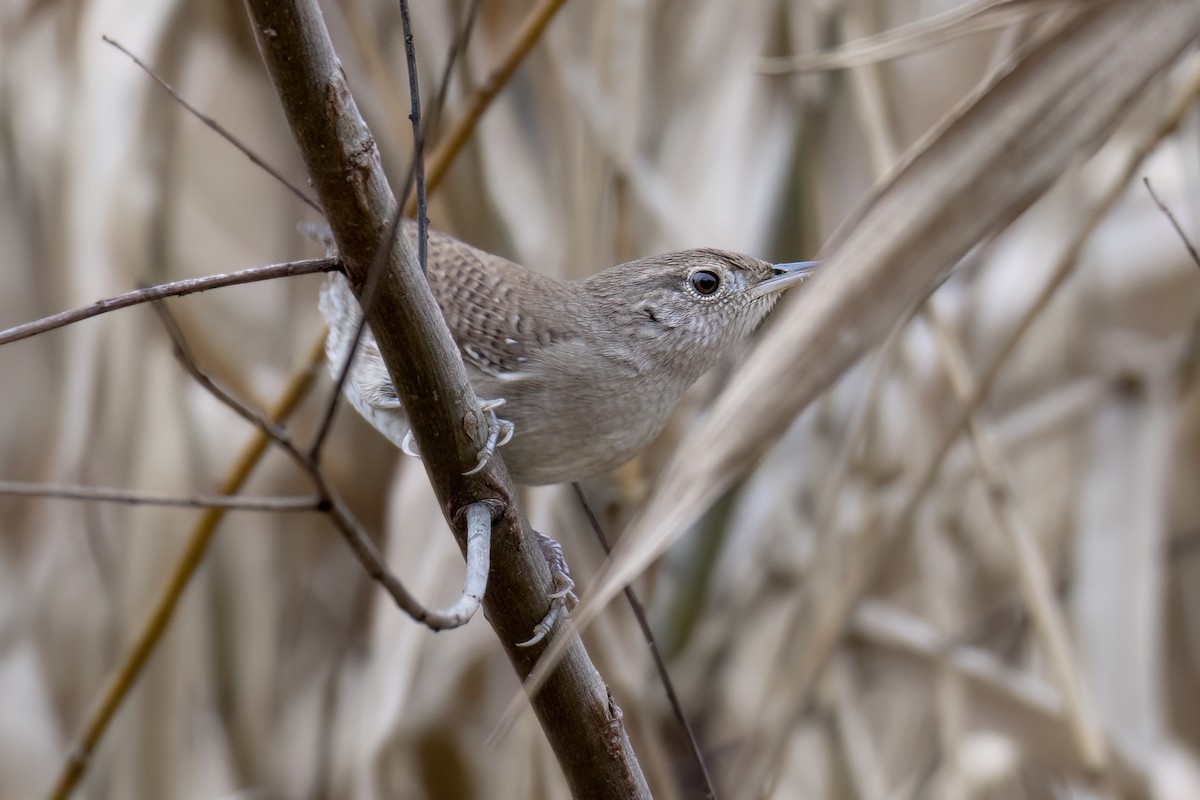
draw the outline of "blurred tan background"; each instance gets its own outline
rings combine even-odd
[[[1077,266],[998,374],[982,415],[1014,486],[1013,501],[1069,624],[1073,673],[1105,743],[1102,773],[1084,768],[1078,728],[1022,590],[1021,569],[992,511],[967,439],[955,444],[848,626],[825,632],[813,616],[840,587],[829,562],[851,559],[863,533],[889,524],[957,408],[928,316],[919,317],[806,410],[776,447],[639,585],[722,798],[1200,798],[1200,388],[1197,384],[1200,271],[1139,181],[1144,175],[1193,236],[1200,207],[1200,129],[1191,111],[1088,237]],[[774,78],[756,73],[760,56],[818,51],[958,7],[949,0],[570,0],[484,119],[430,204],[433,226],[536,269],[573,279],[625,259],[688,246],[721,246],[779,261],[808,259],[897,158],[1037,28],[1031,21],[913,48],[906,57],[859,69]],[[566,788],[535,721],[528,718],[496,745],[484,742],[518,684],[484,620],[436,636],[402,616],[368,581],[333,530],[317,515],[230,513],[156,652],[92,758],[77,796],[101,798],[560,798]],[[286,175],[303,184],[303,169],[260,61],[240,2],[0,2],[0,328],[156,282],[321,255],[296,229],[314,214],[176,104],[100,35],[114,37]],[[0,798],[44,797],[98,696],[160,592],[200,512],[0,496]],[[187,378],[156,318],[144,305],[0,348],[0,478],[195,493],[218,486],[252,431]],[[1154,128],[1196,64],[1192,57],[1149,89],[1116,135],[993,241],[981,244],[932,300],[980,373],[1031,305],[1135,144]],[[432,603],[456,596],[463,568],[420,469],[343,407],[326,457],[329,472],[412,590]],[[270,406],[319,335],[315,277],[230,288],[171,302],[202,364],[260,407]],[[347,73],[397,186],[407,170],[411,137],[398,4],[369,0],[325,0],[323,8]],[[656,797],[700,797],[687,753],[627,608],[617,603],[588,634],[589,650],[615,694]],[[613,535],[639,505],[668,453],[728,374],[719,369],[698,385],[660,441],[628,469],[585,486]],[[463,65],[454,74],[443,119],[451,122],[506,50],[532,2],[484,0]],[[560,538],[582,590],[602,558],[567,487],[530,491],[527,510],[536,528]],[[424,98],[431,99],[467,2],[411,0]],[[246,488],[249,494],[302,494],[311,489],[287,460],[271,454]],[[792,689],[809,643],[829,634],[840,644],[812,688]],[[324,375],[291,426],[304,442],[331,387]],[[768,724],[764,709],[794,708],[782,725]]]

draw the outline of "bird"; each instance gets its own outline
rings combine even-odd
[[[541,274],[437,231],[428,232],[428,282],[466,366],[470,380],[486,412],[502,414],[491,440],[502,445],[503,459],[515,483],[526,485],[566,483],[606,473],[628,462],[657,437],[684,394],[708,370],[733,354],[765,319],[783,291],[805,280],[820,262],[771,263],[741,253],[708,248],[671,252],[622,263],[580,280],[564,280]],[[343,390],[351,405],[376,429],[405,452],[412,452],[408,423],[374,337],[365,329]],[[319,306],[330,330],[326,342],[327,361],[335,377],[348,356],[362,313],[346,276],[332,272],[321,290]],[[403,233],[416,247],[417,224],[407,219]]]

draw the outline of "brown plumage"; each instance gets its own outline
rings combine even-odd
[[[542,275],[433,231],[429,239],[428,279],[481,399],[505,399],[497,414],[514,425],[514,436],[501,452],[514,480],[525,485],[566,482],[605,472],[627,462],[656,436],[687,389],[711,367],[730,354],[766,317],[782,289],[799,281],[809,268],[806,264],[777,267],[743,254],[711,249],[690,250],[649,257],[615,266],[581,281],[564,281]],[[355,408],[394,443],[401,446],[408,427],[375,342],[366,332],[345,391]],[[331,370],[339,369],[359,317],[358,305],[345,278],[334,274],[321,292],[321,310],[332,329],[326,347]],[[405,231],[415,238],[415,225]]]

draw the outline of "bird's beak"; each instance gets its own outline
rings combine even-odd
[[[822,262],[816,261],[782,263],[772,265],[775,274],[752,289],[755,299],[783,291],[801,283],[811,275]]]

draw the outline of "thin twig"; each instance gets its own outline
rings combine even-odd
[[[469,139],[480,119],[500,90],[505,86],[556,14],[565,4],[566,0],[543,0],[525,19],[508,53],[469,99],[461,116],[430,157],[427,172],[430,187],[439,184],[460,150]],[[405,209],[406,214],[413,214],[416,208],[414,199]]]
[[[240,271],[188,279],[142,288],[84,306],[0,331],[0,346],[69,325],[105,313],[134,305],[174,296],[182,296],[224,287],[293,276],[341,270],[338,259],[326,258],[298,261],[247,269]]]
[[[0,480],[0,495],[118,503],[130,505],[144,505],[195,508],[201,509],[218,508],[230,510],[274,512],[289,511],[326,511],[319,496],[258,497],[242,496],[232,497],[219,495],[199,494],[183,496],[134,491],[119,488],[76,485],[59,485],[31,482]]]
[[[308,472],[304,459],[292,442],[285,429],[267,416],[238,399],[233,392],[201,369],[192,352],[180,325],[164,302],[158,301],[151,306],[158,315],[172,342],[177,359],[198,384],[223,404],[264,433],[287,453],[303,469]]]
[[[1175,216],[1157,195],[1152,187],[1148,177],[1143,177],[1143,182],[1153,201],[1168,219],[1186,248],[1190,256],[1195,264],[1200,268],[1200,255],[1178,222]]]
[[[408,0],[399,0],[409,83],[410,99],[410,119],[412,124],[414,145],[413,156],[413,167],[415,175],[415,188],[417,201],[418,247],[418,260],[422,273],[427,275],[428,257],[428,221],[424,157],[424,130],[421,123],[419,79],[415,54],[415,46],[410,17]]]
[[[708,800],[716,800],[717,795],[702,752],[692,726],[689,721],[676,692],[666,664],[649,623],[643,604],[630,586],[625,586],[624,593],[646,642],[661,682],[673,712],[687,740],[689,752],[703,785],[703,796]],[[611,545],[579,482],[572,482],[571,486],[590,525],[606,556],[611,555]]]
[[[117,49],[128,57],[171,95],[179,103],[199,120],[239,150],[253,163],[265,171],[288,189],[299,199],[318,213],[323,215],[323,211],[316,200],[290,181],[256,154],[219,123],[193,106],[178,93],[174,88],[151,68],[118,42],[105,35],[101,39]]]

